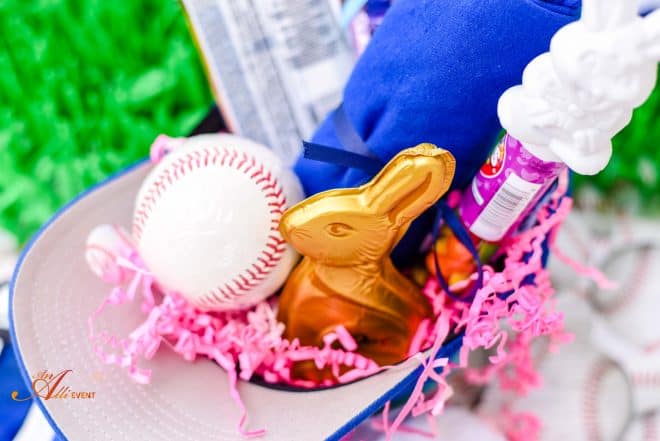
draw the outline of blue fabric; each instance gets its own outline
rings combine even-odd
[[[520,83],[523,69],[534,57],[548,50],[550,39],[559,28],[578,18],[580,8],[579,0],[397,0],[388,12],[365,52],[358,61],[344,91],[343,107],[355,130],[368,146],[370,151],[382,161],[387,163],[398,151],[422,142],[430,142],[451,151],[458,161],[454,188],[464,188],[488,156],[501,129],[496,112],[498,99],[506,89]],[[331,188],[356,186],[367,182],[371,176],[363,171],[300,158],[295,168],[308,196]],[[414,223],[397,250],[395,261],[417,252],[417,246],[431,227],[433,216],[427,214]],[[332,113],[316,131],[310,142],[341,148]]]
[[[14,401],[11,397],[11,393],[15,390],[19,392],[19,397],[27,397],[31,394],[22,379],[11,344],[5,344],[0,357],[0,441],[11,441],[21,427],[31,405],[33,404],[31,400],[20,402]]]
[[[368,0],[366,3],[364,8],[369,16],[381,16],[385,14],[387,10],[391,7],[392,0]]]

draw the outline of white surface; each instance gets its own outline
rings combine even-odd
[[[550,259],[550,270],[559,292],[576,292],[580,295],[586,295],[614,333],[636,347],[646,347],[660,342],[660,321],[658,315],[660,304],[660,219],[643,219],[626,218],[600,213],[585,213],[574,211],[560,231],[558,238],[559,249],[578,261],[601,268],[607,277],[620,286],[615,290],[599,290],[584,277],[579,276],[556,257]]]
[[[11,279],[15,266],[17,257],[14,253],[6,255],[0,256],[0,283],[8,281]]]
[[[600,258],[605,273],[620,284],[620,288],[611,292],[595,291],[593,297],[596,305],[618,305],[617,307],[601,308],[601,317],[596,321],[593,334],[593,341],[601,352],[617,362],[627,374],[633,392],[634,416],[638,416],[660,411],[660,323],[658,316],[660,309],[660,220],[649,220],[635,219],[626,221],[611,220],[614,225],[619,225],[610,240],[620,243]]]
[[[627,287],[612,293],[604,293],[599,297],[604,298],[608,294],[612,297],[627,297],[620,308],[607,314],[607,320],[613,331],[638,347],[642,347],[650,345],[660,346],[660,322],[657,317],[660,311],[660,221],[655,226],[655,231],[657,246],[649,250],[646,258],[640,256],[640,252],[624,256],[608,266],[608,273]]]
[[[631,343],[601,319],[595,321],[595,325],[592,331],[592,338],[597,349],[619,364],[626,374],[629,380],[633,395],[633,415],[643,415],[660,410],[660,343],[655,350],[649,350]],[[660,309],[656,309],[656,314]]]
[[[140,255],[157,280],[168,288],[177,291],[198,307],[209,310],[226,310],[250,306],[274,293],[282,284],[299,257],[293,249],[284,243],[277,228],[281,214],[273,210],[287,208],[303,199],[302,188],[295,174],[267,148],[248,140],[230,135],[218,134],[196,136],[187,140],[155,166],[140,190],[136,203],[133,233]],[[136,225],[143,221],[145,226],[138,228],[136,236]],[[237,159],[222,159],[228,155]]]
[[[540,417],[543,422],[541,440],[548,441],[600,439],[604,441],[614,441],[626,425],[630,409],[629,394],[625,377],[621,371],[610,367],[606,369],[602,377],[591,386],[605,358],[594,349],[590,339],[590,330],[589,319],[591,313],[588,305],[582,300],[572,296],[564,296],[559,303],[558,309],[567,313],[567,328],[576,334],[576,341],[561,348],[558,354],[554,354],[546,358],[540,368],[544,383],[540,389],[532,391],[528,396],[513,401],[512,410],[520,412],[530,412]],[[485,395],[481,410],[489,414],[496,415],[501,405],[511,399],[492,387]],[[591,427],[595,427],[600,437],[591,438]],[[593,421],[590,415],[590,410],[594,410]]]
[[[522,85],[511,88],[502,95],[497,109],[503,128],[523,143],[529,151],[545,161],[561,161],[580,174],[595,174],[605,168],[612,154],[611,138],[629,123],[633,109],[645,102],[655,85],[657,74],[657,64],[660,59],[660,12],[653,13],[643,19],[637,16],[637,5],[629,0],[583,0],[583,18],[560,29],[552,39],[550,51],[534,59],[524,71]]]
[[[17,247],[17,243],[15,238],[9,233],[4,230],[0,229],[0,255],[5,255],[14,253]]]
[[[9,313],[8,309],[9,303],[9,285],[4,286],[0,287],[0,330],[9,330]],[[0,338],[0,354],[2,347],[2,341]]]
[[[135,194],[149,169],[143,166],[91,193],[71,207],[49,226],[27,254],[18,273],[13,300],[13,309],[17,346],[29,374],[45,369],[58,373],[61,369],[74,369],[65,381],[72,390],[96,391],[94,400],[48,400],[42,402],[69,440],[238,440],[236,427],[240,414],[228,394],[227,376],[216,364],[205,360],[189,363],[165,348],[146,366],[154,369],[152,385],[139,385],[130,380],[125,371],[117,367],[103,365],[92,351],[88,341],[87,319],[108,294],[108,287],[85,268],[84,249],[87,233],[98,224],[111,223],[125,226],[129,224]],[[313,440],[327,437],[395,385],[419,364],[414,359],[393,370],[347,386],[324,391],[300,393],[279,391],[241,382],[240,389],[250,414],[248,429],[265,428],[269,431],[263,440]],[[144,320],[137,302],[118,313],[110,311],[98,320],[98,327],[124,336]]]
[[[660,390],[660,344],[660,322],[657,315],[660,310],[660,247],[645,252],[635,244],[660,243],[660,220],[638,219],[598,213],[584,213],[573,211],[557,237],[559,248],[578,262],[587,263],[609,262],[603,269],[606,275],[623,287],[610,292],[594,289],[555,256],[550,259],[551,274],[560,299],[558,310],[565,312],[567,328],[576,335],[576,342],[561,348],[559,354],[546,356],[540,368],[544,378],[544,386],[518,401],[493,389],[488,391],[482,409],[493,416],[503,402],[511,402],[514,410],[534,412],[543,422],[542,441],[589,439],[589,426],[595,427],[604,441],[614,439],[623,430],[623,439],[627,441],[651,440],[659,432]],[[610,365],[600,377],[594,374],[605,363]],[[589,401],[594,418],[590,416]]]
[[[487,424],[481,419],[464,407],[448,406],[442,414],[430,421],[426,415],[415,418],[409,418],[404,423],[405,428],[427,433],[432,433],[431,423],[435,423],[437,430],[437,435],[434,439],[440,441],[505,441],[505,437]],[[358,428],[349,440],[386,441],[382,431],[371,427],[371,423],[381,423],[382,418],[378,416]],[[429,440],[426,436],[415,433],[406,432],[402,430],[395,435],[394,441],[418,441]],[[394,410],[392,416],[397,414]]]
[[[45,418],[41,411],[35,403],[30,408],[27,415],[13,441],[53,441],[55,436],[54,432]]]
[[[0,229],[0,330],[9,330],[8,311],[8,285],[14,269],[16,261],[16,242],[12,235]],[[0,354],[5,344],[0,338]]]
[[[660,432],[660,414],[656,412],[652,414],[646,415],[636,419],[632,422],[630,428],[625,435],[622,441],[656,441]]]

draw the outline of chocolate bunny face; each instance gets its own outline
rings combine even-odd
[[[299,340],[303,345],[322,345],[324,336],[341,325],[354,336],[358,344],[358,352],[383,365],[402,361],[407,355],[411,340],[423,319],[432,317],[432,309],[427,299],[415,285],[398,272],[390,261],[389,254],[404,234],[413,220],[433,204],[448,190],[454,175],[455,161],[451,154],[430,144],[422,144],[401,152],[370,182],[358,188],[330,190],[312,197],[289,209],[281,218],[280,229],[284,238],[305,257],[289,277],[280,298],[278,319],[284,323],[286,338]],[[294,368],[295,375],[310,378],[324,377],[313,364]]]
[[[283,237],[302,254],[325,265],[336,266],[357,265],[377,261],[387,256],[405,233],[413,220],[427,209],[447,191],[453,177],[455,164],[451,154],[430,144],[422,144],[417,147],[405,150],[396,157],[370,182],[358,188],[330,190],[316,195],[289,209],[282,217],[280,227]]]

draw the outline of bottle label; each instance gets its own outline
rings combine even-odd
[[[531,207],[538,199],[543,190],[548,188],[565,167],[562,163],[546,162],[537,158],[524,148],[521,143],[507,134],[498,145],[472,181],[472,185],[465,192],[459,206],[459,213],[463,221],[470,231],[483,240],[494,242],[500,241],[504,236],[518,225],[529,212]]]
[[[512,172],[506,179],[501,187],[474,222],[469,230],[486,241],[497,241],[501,239],[521,215],[538,192],[543,185],[526,181]]]

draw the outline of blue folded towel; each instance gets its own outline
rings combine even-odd
[[[464,188],[488,156],[501,129],[496,113],[498,98],[508,88],[520,83],[525,66],[536,56],[548,50],[550,39],[558,29],[579,17],[580,0],[395,0],[366,50],[358,61],[344,91],[343,107],[348,118],[373,155],[386,162],[402,149],[424,142],[430,142],[451,151],[457,159],[457,170],[453,188]],[[308,196],[332,188],[357,186],[371,178],[365,172],[301,158],[295,168]],[[422,238],[430,229],[430,216],[424,216],[415,222],[395,253],[398,263],[415,253]],[[332,118],[328,117],[317,130],[311,142],[346,149],[339,141]]]

